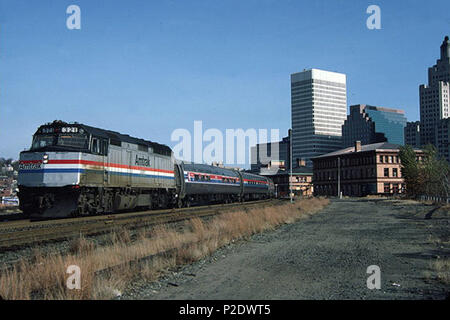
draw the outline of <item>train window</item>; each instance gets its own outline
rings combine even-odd
[[[76,134],[74,135],[69,135],[63,134],[65,135],[59,135],[57,139],[57,145],[59,146],[63,146],[76,148],[81,149],[87,149],[88,145],[88,137],[85,135]]]
[[[31,150],[38,149],[53,146],[68,147],[80,149],[87,149],[88,139],[86,135],[78,134],[70,135],[72,134],[62,134],[60,135],[36,135],[33,140],[32,146]]]
[[[103,155],[108,155],[108,144],[107,140],[101,140],[100,147],[100,153]]]
[[[194,177],[195,181],[199,181],[199,175],[194,175]]]
[[[37,149],[49,146],[52,146],[54,143],[54,136],[50,135],[36,135],[34,138],[32,145],[32,149]]]
[[[97,138],[93,138],[92,141],[92,146],[91,151],[94,153],[99,153],[99,142]]]

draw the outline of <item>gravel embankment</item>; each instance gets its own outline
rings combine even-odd
[[[448,241],[450,234],[449,213],[441,210],[429,214],[434,207],[410,201],[351,199],[333,201],[326,209],[310,218],[290,225],[285,225],[275,231],[253,236],[249,241],[240,241],[218,251],[212,256],[169,273],[159,281],[151,283],[135,282],[120,299],[444,299],[449,297],[450,288],[436,280],[436,274],[431,265],[437,258],[450,257],[450,248],[435,243],[436,238]],[[369,290],[365,284],[369,275],[365,272],[370,264],[381,267],[381,290]]]

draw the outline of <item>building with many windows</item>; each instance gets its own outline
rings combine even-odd
[[[292,176],[289,170],[277,171],[279,172],[269,175],[263,173],[263,175],[267,176],[273,180],[274,184],[276,193],[278,197],[289,197],[290,188],[292,188],[292,193],[296,196],[313,196],[313,185],[312,181],[313,175],[313,171],[311,167],[301,166],[292,169]]]
[[[290,167],[290,138],[291,130],[289,130],[289,136],[282,139],[283,141],[258,144],[255,146],[251,147],[251,172],[259,172],[260,170],[265,168],[271,170],[283,170]]]
[[[450,163],[450,118],[446,118],[439,121],[436,128],[436,142],[437,140],[436,146],[439,156],[445,159]]]
[[[342,145],[342,127],[347,115],[346,75],[339,73],[315,69],[311,69],[291,75],[292,135],[292,147],[293,159],[305,159],[308,166],[312,166],[311,158],[340,149]]]
[[[399,156],[399,149],[400,145],[385,142],[367,145],[361,145],[361,141],[356,141],[354,147],[350,147],[313,158],[313,176],[314,194],[318,196],[338,196],[340,190],[344,196],[362,196],[382,194],[399,194],[404,192],[404,182],[401,173],[401,164]],[[419,161],[424,156],[421,150],[415,149]]]
[[[403,145],[404,141],[404,131],[407,121],[403,110],[394,109],[365,105],[354,105],[350,107],[350,112],[342,127],[342,135],[343,147],[349,147],[353,145],[355,141],[360,141],[363,145],[381,142],[388,142]]]
[[[404,145],[409,145],[415,148],[419,148],[421,147],[420,136],[420,121],[416,121],[414,122],[407,122],[406,126],[404,129]]]
[[[425,145],[430,143],[436,146],[438,144],[436,132],[437,125],[440,120],[450,117],[449,116],[450,77],[450,43],[448,35],[444,40],[440,48],[440,58],[434,66],[428,69],[428,85],[421,85],[419,89],[420,99],[421,145]]]

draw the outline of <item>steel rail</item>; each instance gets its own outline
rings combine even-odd
[[[10,228],[7,230],[0,231],[0,251],[8,250],[35,243],[54,241],[59,241],[74,237],[80,234],[86,235],[95,235],[113,231],[122,227],[136,228],[161,224],[178,222],[196,217],[202,218],[242,208],[243,209],[266,204],[274,204],[280,202],[276,200],[263,200],[250,202],[203,206],[177,209],[156,210],[148,211],[124,213],[111,215],[85,217],[69,219],[45,221],[21,225],[15,230]]]

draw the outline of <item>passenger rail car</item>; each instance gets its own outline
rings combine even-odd
[[[211,202],[230,202],[239,201],[241,198],[242,189],[240,173],[237,171],[208,165],[202,164],[187,164],[183,162],[177,164],[175,169],[176,175],[177,194],[179,195],[179,206],[189,206],[193,203],[199,204]]]
[[[272,181],[269,178],[249,173],[243,172],[241,174],[243,186],[242,197],[243,200],[250,200],[265,199],[269,197],[271,193],[271,185],[273,185]]]
[[[272,180],[266,177],[234,170],[201,164],[187,164],[183,162],[176,165],[175,171],[177,190],[179,197],[179,206],[188,206],[192,203],[198,204],[212,202],[229,202],[266,199],[274,196],[274,186]]]

